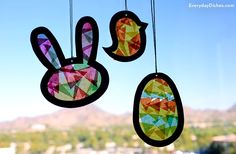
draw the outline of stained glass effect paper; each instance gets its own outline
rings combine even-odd
[[[88,63],[88,60],[91,54],[93,41],[93,33],[91,24],[87,23],[86,22],[83,26],[82,31],[82,43],[83,57],[86,63],[87,61]]]
[[[89,65],[72,64],[64,67],[59,70],[55,73],[53,75],[50,79],[48,83],[48,90],[51,95],[56,97],[57,99],[70,101],[79,100],[80,100],[91,95],[97,91],[101,84],[101,75],[97,70],[92,67],[87,66]]]
[[[132,19],[126,18],[121,18],[117,23],[116,27],[116,31],[118,38],[118,49],[116,49],[113,53],[120,56],[131,56],[137,53],[140,48],[141,44],[140,32],[139,32],[141,27],[136,24]]]
[[[139,112],[139,118],[141,127],[145,134],[152,139],[157,140],[164,140],[170,137],[175,131],[177,126],[178,120],[178,112],[176,107],[176,103],[174,99],[173,93],[169,86],[164,80],[157,78],[149,81],[145,87],[142,94],[140,102]]]
[[[45,34],[39,34],[38,37],[37,41],[40,48],[42,52],[47,59],[55,68],[59,69],[61,66],[56,52],[55,51],[55,50],[50,41]]]

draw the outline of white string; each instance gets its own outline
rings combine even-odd
[[[70,22],[70,40],[71,54],[71,58],[73,58],[73,0],[69,0],[69,8]]]
[[[125,9],[127,12],[128,8],[127,0],[125,0]]]
[[[155,66],[155,70],[156,74],[158,72],[157,69],[157,45],[156,30],[156,12],[155,5],[156,7],[155,3],[155,0],[151,0],[151,11],[152,23],[153,35],[153,39],[154,43],[153,41],[154,49]]]

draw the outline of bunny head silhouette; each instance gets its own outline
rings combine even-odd
[[[52,103],[58,106],[70,108],[83,106],[93,102],[99,98],[106,91],[109,82],[109,78],[107,70],[100,64],[96,62],[96,58],[98,46],[98,38],[99,40],[98,27],[96,21],[92,18],[87,16],[80,19],[77,24],[75,33],[76,37],[76,56],[78,57],[66,59],[65,58],[62,51],[57,41],[51,32],[47,28],[43,27],[39,27],[33,30],[31,34],[31,43],[34,51],[37,56],[43,65],[48,69],[41,81],[41,89],[42,93],[47,100]]]

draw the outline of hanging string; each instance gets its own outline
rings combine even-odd
[[[127,12],[128,8],[127,0],[125,0],[125,9]]]
[[[156,7],[155,2],[155,0],[150,0],[151,2],[151,11],[152,23],[153,35],[154,47],[154,51],[155,65],[155,73],[157,73],[157,45],[156,30],[156,12],[155,5]]]
[[[69,7],[70,21],[70,40],[71,54],[71,58],[73,58],[73,0],[69,0]]]

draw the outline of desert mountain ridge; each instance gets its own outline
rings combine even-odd
[[[41,124],[45,125],[49,128],[62,129],[67,129],[73,127],[97,127],[101,126],[118,125],[122,125],[129,124],[131,120],[131,115],[129,114],[119,115],[115,115],[107,112],[94,105],[87,105],[87,106],[79,108],[69,109],[64,109],[54,112],[50,114],[38,116],[36,117],[21,117],[16,119],[12,121],[2,122],[0,122],[0,130],[25,130],[29,129],[32,125]]]
[[[0,131],[22,130],[26,130],[30,129],[34,125],[39,124],[44,125],[48,128],[63,129],[68,129],[72,127],[101,127],[117,125],[132,125],[132,114],[128,113],[120,115],[116,115],[105,111],[94,105],[88,105],[82,108],[68,109],[63,109],[50,114],[34,117],[24,117],[18,118],[12,121],[4,122],[0,122]],[[235,123],[236,121],[236,104],[228,110],[204,109],[193,109],[189,107],[184,107],[185,124],[194,123],[196,124],[199,123],[226,122]]]

